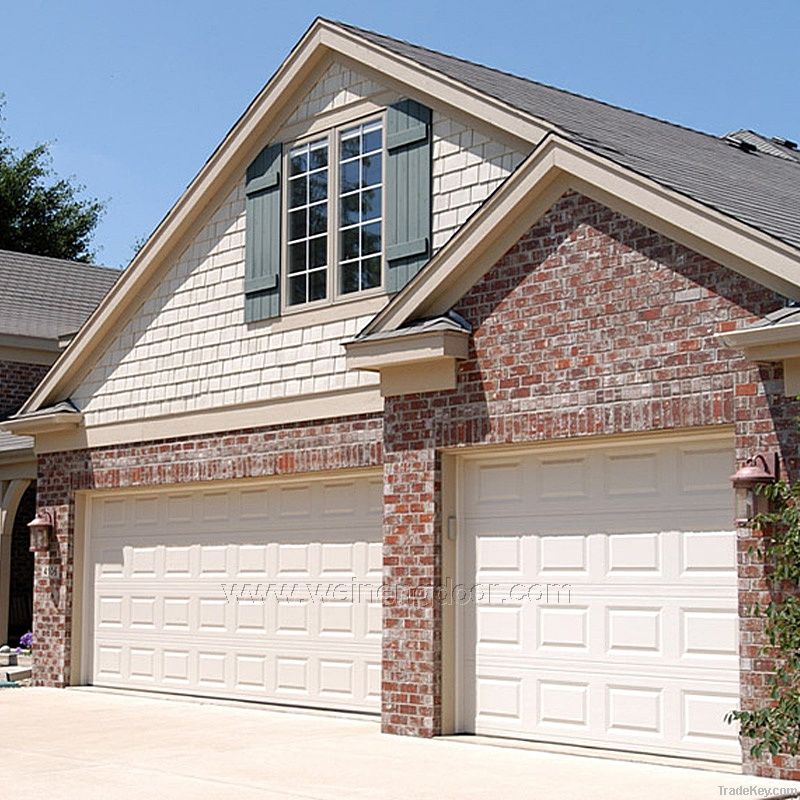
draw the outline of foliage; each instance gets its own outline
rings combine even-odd
[[[764,619],[767,642],[761,654],[776,659],[776,670],[768,676],[769,705],[755,710],[730,712],[726,720],[739,722],[742,734],[754,741],[750,751],[756,759],[766,752],[797,754],[800,750],[800,598],[796,593],[800,585],[800,483],[779,482],[758,488],[769,501],[771,511],[754,516],[750,523],[753,528],[767,532],[764,545],[756,553],[768,566],[772,587],[771,600],[765,607],[755,606],[752,613]]]
[[[90,249],[90,238],[104,210],[104,204],[96,199],[85,199],[80,196],[84,189],[71,178],[59,178],[54,175],[49,145],[39,144],[29,151],[19,153],[8,145],[6,137],[0,128],[0,249],[88,262],[94,255]]]

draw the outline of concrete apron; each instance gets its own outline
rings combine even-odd
[[[24,787],[26,796],[51,796],[64,800],[156,798],[214,800],[227,796],[276,800],[408,799],[419,800],[470,800],[538,798],[688,800],[743,796],[764,797],[800,787],[781,782],[722,772],[596,758],[480,743],[466,745],[454,739],[425,740],[379,734],[373,719],[280,712],[259,707],[178,701],[148,696],[90,691],[29,688],[0,691],[0,714],[6,734],[0,745],[0,785]]]

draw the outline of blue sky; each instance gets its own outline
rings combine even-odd
[[[76,176],[91,195],[108,201],[108,210],[94,237],[98,262],[121,267],[131,259],[135,240],[150,233],[316,15],[342,20],[699,129],[721,134],[741,126],[794,139],[800,138],[800,113],[797,44],[800,39],[800,3],[780,0],[763,5],[739,0],[697,0],[693,2],[547,1],[475,3],[447,0],[278,2],[274,0],[6,0],[2,5],[3,42],[0,51],[0,90],[6,97],[4,130],[15,147],[24,148],[49,140],[57,173]]]

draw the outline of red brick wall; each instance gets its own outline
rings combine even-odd
[[[435,454],[442,447],[508,443],[726,424],[736,424],[738,458],[745,458],[757,449],[780,446],[793,474],[798,469],[797,403],[785,401],[780,371],[760,371],[713,336],[782,306],[782,300],[753,282],[584,197],[572,194],[561,199],[462,299],[455,309],[474,325],[470,356],[461,366],[456,390],[387,399],[385,410],[386,540],[386,580],[434,589],[441,577],[441,529],[438,517],[441,469]],[[384,667],[384,728],[390,732],[431,735],[441,730],[441,608],[433,601],[385,608]],[[748,671],[743,677],[745,704],[752,703],[761,677]],[[743,623],[743,648],[750,647],[755,621]],[[758,571],[742,563],[742,579],[759,582]]]
[[[39,461],[38,504],[54,514],[56,533],[50,552],[36,555],[36,583],[34,601],[34,636],[36,644],[33,681],[36,685],[63,686],[70,682],[75,499],[76,490],[150,486],[295,474],[328,470],[379,466],[382,462],[382,419],[365,415],[276,428],[255,429],[114,447],[41,455]],[[42,568],[46,565],[58,567],[58,577],[45,579]]]
[[[0,420],[17,411],[45,375],[49,368],[49,366],[12,361],[0,361]]]

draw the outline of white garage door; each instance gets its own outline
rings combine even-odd
[[[462,463],[460,575],[464,584],[477,584],[476,603],[461,606],[461,726],[477,733],[721,760],[739,760],[736,730],[723,721],[724,714],[738,706],[738,631],[735,535],[732,531],[732,495],[729,480],[734,461],[730,440],[708,440],[644,446],[541,452],[512,457],[465,459]]]
[[[376,475],[261,484],[242,483],[223,490],[218,488],[96,495],[91,502],[87,573],[93,582],[84,629],[93,632],[87,646],[88,674],[95,685],[153,690],[375,712],[380,705],[381,607],[377,590],[381,580],[382,479]]]

